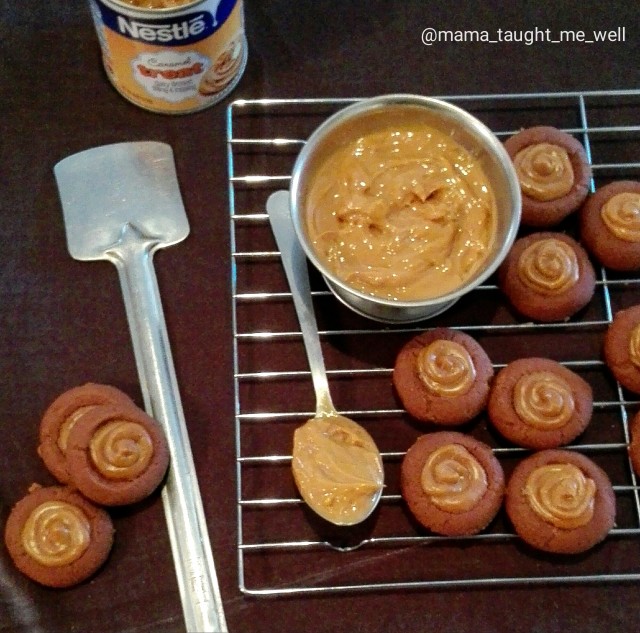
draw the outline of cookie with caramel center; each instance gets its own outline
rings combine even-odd
[[[521,185],[522,199],[522,208],[521,221],[523,225],[539,228],[547,228],[557,224],[580,207],[587,195],[591,177],[591,167],[585,150],[581,143],[568,133],[550,126],[536,126],[522,130],[505,141],[504,146],[513,162]]]
[[[489,446],[466,434],[448,431],[441,431],[421,436],[408,450],[403,460],[401,470],[401,485],[402,495],[411,512],[420,524],[436,533],[449,536],[477,534],[493,520],[501,506],[504,492],[504,476],[502,467]]]
[[[112,546],[114,530],[112,522],[107,513],[70,488],[61,486],[45,487],[33,485],[28,494],[15,504],[9,515],[5,528],[5,542],[9,553],[16,567],[29,578],[49,587],[63,588],[77,584],[93,575],[106,560]]]
[[[526,358],[516,360],[500,370],[492,384],[487,409],[491,422],[501,435],[518,446],[536,449],[555,448],[569,443],[581,434],[590,422],[593,408],[592,390],[589,384],[577,374],[559,363],[548,358]]]
[[[70,480],[69,473],[67,469],[66,451],[69,434],[72,428],[84,414],[96,406],[107,405],[118,405],[135,407],[134,403],[128,395],[113,386],[94,383],[88,383],[69,389],[57,397],[49,406],[44,413],[40,424],[38,453],[48,469],[61,483],[67,484]]]
[[[606,473],[588,457],[577,452],[557,449],[536,452],[517,465],[508,481],[505,498],[505,509],[517,534],[532,547],[546,552],[570,554],[584,552],[603,540],[612,528],[615,522],[616,502],[612,485]]]
[[[640,181],[615,181],[599,188],[594,194],[590,195],[580,211],[580,239],[587,249],[603,266],[616,271],[632,271],[640,269]]]
[[[557,232],[538,232],[516,240],[510,251],[498,270],[499,286],[511,304],[521,315],[537,321],[548,322],[561,321],[570,317],[587,305],[595,292],[595,272],[586,251],[570,236]]]
[[[462,424],[471,420],[482,411],[488,398],[490,381],[493,375],[493,366],[485,351],[475,339],[465,333],[447,328],[439,328],[420,334],[406,343],[397,356],[393,372],[393,383],[397,394],[408,413],[419,421],[448,426]]]
[[[165,435],[159,423],[141,410],[123,406],[102,406],[87,412],[83,417],[82,424],[75,425],[69,434],[67,452],[67,465],[71,480],[81,493],[94,502],[108,506],[123,505],[140,501],[152,493],[162,482],[169,463],[169,451]]]

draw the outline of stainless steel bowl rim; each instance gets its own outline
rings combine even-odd
[[[465,110],[449,102],[437,98],[401,93],[362,99],[341,109],[329,117],[310,135],[295,161],[291,178],[290,191],[290,204],[293,223],[299,241],[308,258],[321,274],[347,293],[386,307],[407,308],[429,307],[455,301],[478,286],[495,272],[512,246],[518,232],[521,209],[521,193],[517,177],[510,158],[499,139],[485,124]],[[354,289],[326,268],[306,239],[301,224],[301,214],[299,210],[299,184],[306,165],[318,142],[334,128],[345,120],[365,112],[383,108],[390,105],[403,105],[424,106],[434,111],[444,113],[450,118],[459,122],[465,127],[474,131],[499,159],[506,172],[510,172],[507,178],[510,184],[510,196],[514,204],[514,214],[518,215],[512,222],[499,250],[495,254],[491,263],[478,275],[452,292],[425,299],[406,301],[388,299]]]

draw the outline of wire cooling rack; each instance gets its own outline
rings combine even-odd
[[[287,187],[293,163],[306,138],[330,114],[358,99],[235,100],[227,110],[231,248],[238,532],[239,589],[248,594],[263,595],[553,583],[580,583],[640,580],[640,491],[628,460],[629,423],[640,402],[617,384],[601,361],[602,337],[616,311],[640,302],[640,278],[599,270],[595,296],[588,306],[567,322],[543,325],[525,322],[511,311],[492,279],[435,319],[407,326],[383,326],[354,314],[335,299],[314,270],[310,270],[314,302],[335,407],[367,428],[381,449],[385,468],[386,486],[378,511],[361,526],[340,529],[326,524],[307,509],[298,496],[290,471],[293,429],[314,415],[315,399],[294,307],[265,211],[266,200],[273,191]],[[473,336],[484,347],[497,370],[518,357],[539,356],[553,358],[580,374],[593,386],[595,411],[588,429],[568,448],[586,453],[607,472],[613,482],[617,503],[616,526],[603,544],[578,557],[549,556],[529,549],[513,532],[503,513],[480,535],[463,538],[440,537],[423,530],[409,515],[400,496],[399,467],[407,448],[425,431],[402,410],[391,389],[391,373],[396,353],[411,336],[433,326],[457,327]],[[551,125],[571,133],[585,145],[593,170],[592,190],[614,179],[640,179],[640,89],[609,92],[443,96],[475,114],[502,139],[531,125]],[[504,443],[482,416],[461,429],[491,445],[507,474],[527,452]],[[557,229],[575,234],[575,219],[569,219]]]

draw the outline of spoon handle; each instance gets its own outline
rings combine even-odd
[[[288,191],[277,191],[270,195],[266,205],[272,229],[280,252],[283,265],[288,280],[301,329],[315,390],[317,415],[334,415],[335,410],[331,399],[313,305],[308,273],[306,258],[297,238],[290,212]]]

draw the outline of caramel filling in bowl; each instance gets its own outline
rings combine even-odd
[[[521,213],[521,188],[512,162],[499,139],[477,118],[451,103],[418,95],[393,94],[358,101],[331,115],[313,132],[298,155],[292,171],[289,200],[294,228],[302,249],[339,300],[359,314],[387,323],[415,322],[441,313],[495,272],[516,239]]]
[[[496,205],[491,185],[477,158],[448,135],[418,121],[393,125],[361,136],[340,148],[328,157],[314,178],[309,192],[306,228],[318,256],[332,273],[352,287],[364,293],[395,300],[420,300],[444,295],[458,288],[482,267],[496,239]]]

